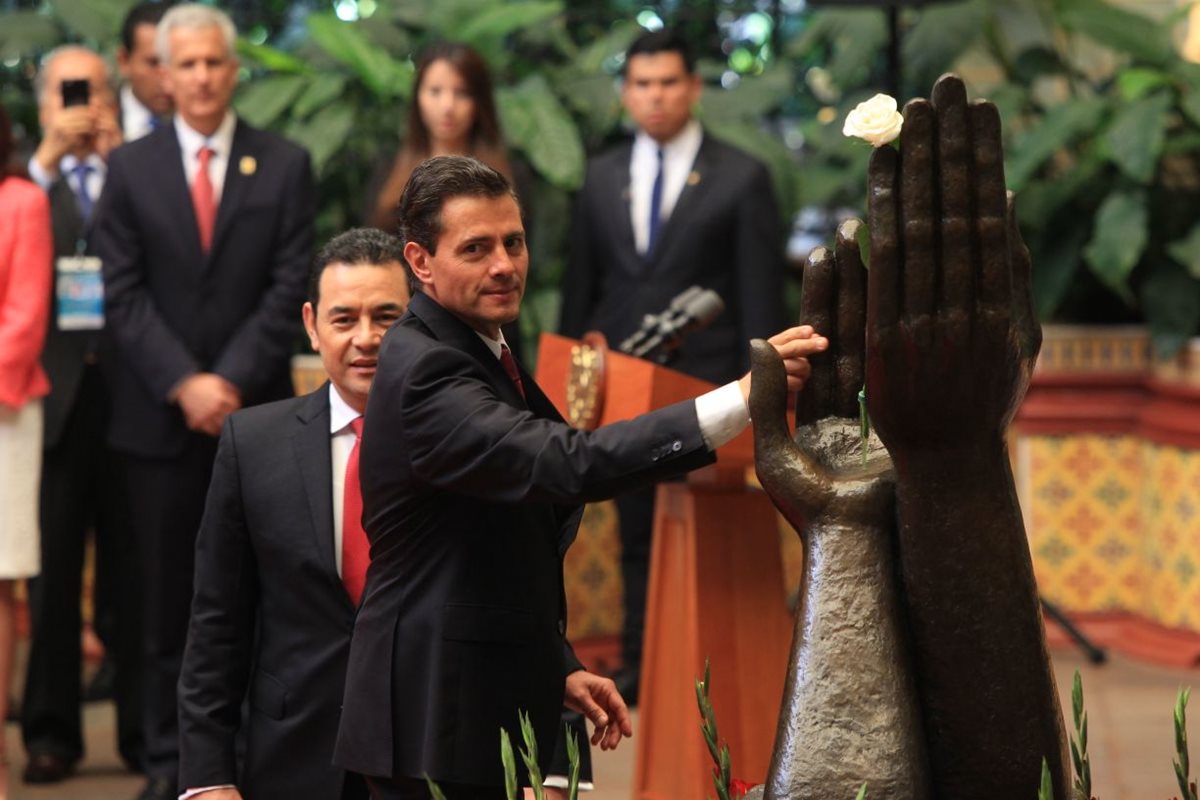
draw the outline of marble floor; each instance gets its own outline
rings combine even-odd
[[[1069,709],[1069,691],[1074,670],[1079,669],[1083,677],[1089,715],[1094,791],[1099,800],[1167,800],[1179,794],[1172,772],[1173,743],[1171,714],[1177,687],[1200,684],[1200,671],[1161,668],[1116,656],[1106,665],[1094,667],[1073,649],[1062,648],[1052,651],[1065,709]],[[113,742],[113,715],[109,704],[87,706],[85,713],[88,756],[72,779],[56,786],[40,788],[24,786],[19,779],[24,756],[15,724],[6,728],[10,764],[9,800],[130,800],[141,785],[139,779],[121,770]],[[589,800],[631,800],[634,749],[630,741],[614,752],[594,753],[598,789],[590,795]],[[1193,742],[1200,742],[1200,701],[1191,707]],[[1193,744],[1192,764],[1200,763],[1200,745]]]

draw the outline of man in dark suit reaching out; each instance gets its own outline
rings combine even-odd
[[[500,325],[517,318],[529,263],[520,208],[503,176],[469,157],[437,157],[415,169],[398,207],[404,251],[415,291],[408,311],[385,337],[368,408],[361,458],[364,523],[372,548],[364,598],[355,626],[335,762],[367,776],[374,798],[427,798],[424,774],[439,782],[450,800],[504,797],[496,733],[502,727],[516,734],[519,709],[529,713],[543,759],[551,752],[560,710],[565,705],[586,715],[596,727],[591,741],[608,750],[633,733],[628,712],[612,681],[585,672],[567,642],[561,559],[577,531],[582,503],[712,462],[714,450],[748,425],[749,375],[694,400],[588,433],[569,428],[528,374],[520,369],[503,341]],[[827,346],[809,327],[799,327],[773,336],[796,390],[809,370],[805,356]]]
[[[357,481],[350,469],[382,337],[409,303],[401,245],[395,237],[373,229],[357,229],[334,238],[317,256],[302,317],[312,348],[319,353],[330,381],[312,394],[238,411],[225,422],[197,546],[195,595],[180,683],[181,786],[205,800],[301,797],[319,800],[367,797],[362,779],[330,764],[339,715],[352,627],[365,576],[367,544],[361,529]],[[245,763],[240,770],[235,762],[235,736],[240,729],[246,733]],[[249,718],[242,720],[242,699],[249,693]]]

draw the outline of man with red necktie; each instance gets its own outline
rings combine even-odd
[[[316,257],[302,319],[313,349],[319,353],[330,381],[311,394],[236,412],[225,421],[197,546],[194,599],[179,689],[181,756],[180,785],[185,797],[206,800],[301,797],[317,800],[366,800],[362,779],[331,764],[354,617],[362,595],[369,558],[358,479],[358,442],[380,341],[407,306],[409,298],[400,241],[375,229],[355,229],[334,238]],[[247,744],[244,765],[237,765],[235,738],[244,729]],[[242,718],[242,702],[249,692],[249,717]]]
[[[191,601],[194,545],[223,420],[236,409],[291,396],[290,357],[312,249],[315,198],[309,157],[304,150],[277,136],[245,125],[229,108],[237,81],[236,30],[226,14],[208,5],[185,4],[169,9],[155,31],[165,85],[176,105],[174,123],[114,151],[97,211],[96,250],[103,263],[106,326],[117,351],[110,377],[113,409],[107,438],[124,459],[144,575],[144,674],[146,786],[138,800],[176,797],[179,750],[176,691]]]

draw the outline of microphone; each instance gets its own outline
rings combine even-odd
[[[663,364],[677,350],[686,334],[707,327],[724,311],[724,302],[715,291],[693,286],[673,298],[667,309],[657,315],[646,315],[640,329],[620,344],[619,350],[633,356],[645,358],[658,351],[653,358]]]

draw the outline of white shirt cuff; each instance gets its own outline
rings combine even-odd
[[[695,405],[700,429],[705,442],[710,450],[715,450],[730,441],[743,431],[750,423],[749,411],[739,385],[736,381],[720,387],[696,398]]]
[[[31,157],[27,168],[30,179],[44,191],[49,191],[57,176],[49,174],[41,165],[36,157]]]
[[[550,775],[544,778],[543,782],[543,786],[553,788],[568,789],[568,780],[566,776]],[[594,787],[593,783],[589,781],[580,781],[579,786],[579,791],[593,791]]]
[[[179,796],[179,800],[188,800],[204,793],[221,789],[234,789],[237,787],[233,784],[218,785],[189,789]]]

